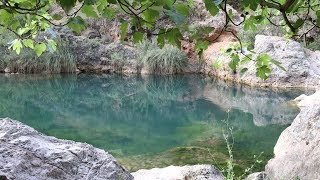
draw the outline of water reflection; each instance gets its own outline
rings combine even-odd
[[[267,90],[258,90],[229,84],[198,75],[174,76],[131,76],[109,75],[56,75],[52,76],[28,75],[0,75],[0,117],[9,117],[23,122],[46,134],[55,136],[59,138],[69,139],[89,143],[106,150],[118,157],[131,157],[147,154],[158,155],[165,152],[173,153],[169,150],[187,146],[207,146],[214,147],[214,151],[221,153],[225,150],[224,144],[218,145],[221,140],[221,131],[225,125],[220,121],[227,118],[226,110],[230,109],[230,124],[235,127],[235,137],[237,141],[235,147],[239,153],[238,158],[245,159],[253,153],[263,151],[267,152],[266,158],[272,155],[272,149],[280,133],[287,126],[269,126],[269,124],[286,124],[291,122],[298,113],[298,109],[287,102],[298,96],[300,92],[278,92]],[[182,153],[175,153],[174,157],[165,162],[170,163],[183,164],[190,163],[203,163],[198,155],[185,159],[177,157]],[[141,161],[139,167],[144,168]],[[179,159],[175,161],[171,159]]]

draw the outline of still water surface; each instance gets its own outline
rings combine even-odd
[[[260,170],[273,155],[273,148],[280,134],[292,121],[299,110],[289,102],[301,93],[294,91],[290,92],[252,89],[245,87],[237,86],[198,75],[174,76],[131,76],[109,75],[56,75],[52,76],[36,75],[12,75],[8,76],[0,75],[0,117],[9,117],[20,121],[36,129],[45,134],[60,138],[89,143],[97,147],[102,148],[114,155],[128,169],[132,171],[142,168],[160,167],[174,164],[178,165],[208,163],[223,167],[228,157],[223,133],[227,132],[226,124],[233,128],[234,144],[233,152],[238,171],[252,164],[254,156],[264,152],[259,158],[264,162],[256,166],[256,170]]]

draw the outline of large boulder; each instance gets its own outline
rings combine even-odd
[[[7,119],[0,119],[0,179],[36,180],[47,179],[45,180],[62,179],[74,180],[87,179],[99,179],[103,180],[108,179],[125,179],[134,179],[121,165],[119,165],[114,157],[103,150],[95,148],[90,145],[66,140],[62,140],[52,137],[46,136],[27,126],[17,121],[6,118]]]
[[[319,162],[320,154],[320,91],[317,91],[316,93],[310,96],[302,95],[296,99],[301,110],[300,114],[296,117],[291,126],[284,131],[279,138],[274,150],[275,157],[269,161],[266,167],[266,172],[270,179],[300,179],[302,180],[319,179],[320,175],[320,160]]]
[[[148,170],[140,170],[136,172],[132,173],[132,176],[133,174],[135,180],[187,180],[185,179],[192,180],[222,180],[225,178],[224,177],[218,169],[211,165],[195,165],[193,166],[171,166],[164,168],[156,168]]]
[[[209,74],[223,79],[235,81],[241,83],[253,86],[268,87],[316,87],[320,85],[320,52],[314,52],[304,48],[298,42],[280,37],[274,36],[257,35],[256,38],[254,51],[258,54],[269,54],[274,59],[282,63],[282,66],[287,70],[285,71],[274,65],[272,65],[272,73],[266,81],[256,77],[256,73],[255,62],[252,61],[245,65],[249,69],[242,77],[239,72],[233,72],[228,66],[228,58],[225,62],[225,66],[219,69],[211,69]],[[207,53],[207,63],[212,64],[221,54],[218,50]]]

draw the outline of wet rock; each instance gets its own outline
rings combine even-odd
[[[223,180],[224,178],[220,171],[215,167],[211,165],[195,165],[193,166],[171,166],[164,168],[156,168],[148,170],[140,170],[136,172],[132,173],[132,176],[133,174],[135,180],[186,180],[184,179],[193,180]]]
[[[100,149],[95,148],[90,145],[66,140],[62,140],[52,137],[46,136],[27,126],[17,121],[8,118],[4,119],[0,119],[0,179],[39,179],[45,179],[49,180],[58,179],[102,179],[134,179],[122,166],[121,167],[113,156]]]
[[[302,180],[319,179],[320,175],[320,160],[319,162],[320,154],[320,91],[317,91],[316,93],[310,96],[303,95],[296,99],[301,110],[300,114],[296,117],[291,126],[284,130],[278,140],[274,150],[275,157],[269,161],[266,167],[266,172],[270,179],[300,179]]]

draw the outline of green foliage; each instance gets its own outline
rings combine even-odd
[[[186,55],[179,49],[178,48],[171,45],[166,45],[162,48],[159,48],[159,47],[155,41],[148,41],[146,40],[141,43],[138,44],[137,47],[139,51],[139,55],[138,60],[143,65],[147,67],[152,71],[157,74],[172,74],[181,72],[181,70],[185,67],[188,60]]]
[[[39,41],[37,37],[40,31],[45,31],[53,25],[63,26],[66,25],[78,34],[86,28],[86,24],[82,17],[78,15],[78,11],[82,13],[87,17],[99,19],[104,18],[110,19],[117,18],[122,24],[120,30],[121,40],[133,39],[134,43],[138,43],[142,41],[143,37],[149,38],[153,36],[157,36],[159,46],[163,47],[168,44],[180,47],[183,34],[190,33],[187,22],[188,16],[191,14],[190,9],[194,5],[193,0],[184,1],[162,0],[94,0],[9,0],[8,3],[0,0],[0,25],[9,31],[13,31],[17,38],[11,41],[10,47],[19,55],[24,48],[32,49],[39,57],[46,51],[53,52],[56,46],[52,41],[52,37],[48,37]],[[320,6],[318,0],[312,0],[308,1],[302,0],[277,0],[273,1],[257,0],[244,0],[239,2],[243,12],[241,25],[244,31],[258,31],[260,25],[271,24],[275,17],[279,19],[280,28],[286,31],[286,37],[291,37],[299,33],[301,29],[309,28],[307,27],[319,28],[320,24]],[[240,26],[233,21],[232,10],[226,9],[227,0],[204,0],[205,8],[212,16],[216,16],[219,12],[223,12],[227,18],[224,27],[228,27],[232,24]],[[68,16],[65,18],[58,14],[52,15],[48,13],[50,8],[56,2],[60,5]],[[191,39],[197,42],[196,50],[200,56],[207,45],[200,36],[192,36]],[[258,66],[259,76],[264,78],[268,72],[268,67]],[[239,60],[233,55],[233,60],[230,65],[231,69],[235,70]],[[160,27],[158,22],[164,19],[171,21]],[[116,16],[118,12],[127,14],[126,18]],[[56,25],[56,20],[66,21]],[[252,50],[252,42],[248,47]]]
[[[11,72],[16,73],[70,73],[75,72],[76,68],[75,59],[71,51],[67,46],[61,39],[57,39],[51,42],[53,46],[57,46],[57,51],[53,52],[54,53],[48,52],[44,52],[39,58],[36,52],[31,49],[27,49],[23,51],[18,55],[14,52],[8,50],[7,43],[9,39],[14,35],[10,33],[4,35],[0,35],[0,52],[3,57],[0,61],[0,71],[7,67]],[[26,46],[33,47],[31,41],[26,40],[22,42]]]

